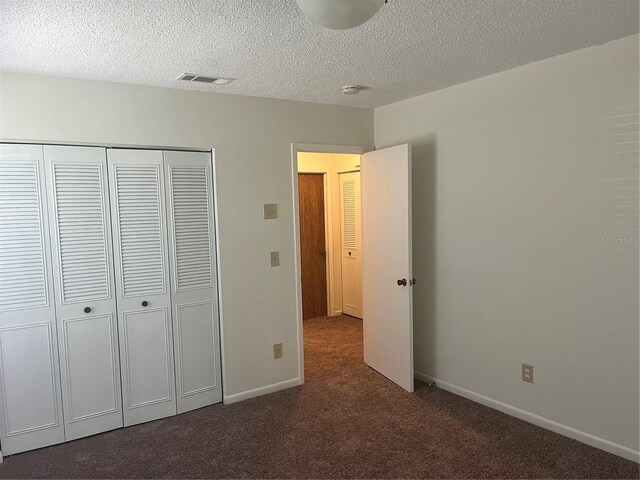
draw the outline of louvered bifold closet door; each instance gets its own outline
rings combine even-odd
[[[362,318],[362,256],[361,231],[360,172],[340,173],[341,223],[342,290],[342,310],[344,314]]]
[[[177,407],[179,413],[222,401],[218,312],[215,255],[215,237],[212,176],[212,161],[210,153],[164,151],[165,171],[168,194],[168,215],[171,271],[171,289],[174,323],[174,339],[176,362]]]
[[[64,434],[55,312],[53,297],[48,225],[46,217],[46,188],[42,146],[1,144],[0,149],[0,407],[0,438],[3,455],[12,454],[65,441]]]
[[[166,221],[162,151],[110,149],[108,154],[110,185],[111,189],[114,244],[123,386],[124,418],[126,426],[176,414],[176,405],[172,326],[166,229]]]
[[[116,302],[114,284],[106,158],[105,148],[94,147],[44,146],[44,155],[48,172],[49,200],[57,315],[66,439],[71,440],[123,426],[117,331]]]

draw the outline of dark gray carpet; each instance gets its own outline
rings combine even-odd
[[[43,478],[352,478],[639,478],[638,465],[500,413],[439,389],[418,383],[416,394],[409,394],[367,367],[362,361],[362,330],[360,321],[347,317],[313,319],[305,322],[305,362],[307,382],[304,386],[228,406],[218,405],[177,416],[7,458],[0,468],[0,477]]]

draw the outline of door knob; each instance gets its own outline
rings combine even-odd
[[[147,307],[149,304],[149,302],[145,300],[146,301],[144,301],[141,303],[143,307]]]
[[[397,280],[397,285],[400,286],[407,286],[407,280],[405,278]]]
[[[326,251],[324,250],[322,250],[318,253],[320,253],[320,255],[324,256],[326,255]]]
[[[409,284],[412,286],[416,284],[416,279],[411,279],[413,280],[410,280]]]
[[[90,313],[92,311],[91,307],[85,307],[84,310],[85,313]]]

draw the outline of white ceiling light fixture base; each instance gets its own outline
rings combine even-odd
[[[327,28],[340,30],[353,28],[357,26],[361,25],[371,19],[386,2],[386,0],[295,0],[301,11],[309,18],[315,22]]]
[[[359,93],[362,89],[362,87],[358,85],[346,85],[342,87],[341,86],[342,93],[346,95],[354,95]]]

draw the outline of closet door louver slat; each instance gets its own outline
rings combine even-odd
[[[48,298],[45,264],[41,204],[38,163],[17,163],[1,162],[0,170],[0,308],[13,308],[43,306],[47,304]],[[25,289],[25,283],[30,287]]]
[[[106,236],[110,233],[105,230],[104,208],[105,194],[102,188],[104,172],[101,164],[87,165],[56,163],[53,167],[54,198],[56,206],[59,249],[60,249],[62,298],[64,303],[105,299],[110,297]]]
[[[160,166],[154,165],[143,167],[124,165],[114,165],[115,174],[118,218],[120,239],[123,290],[124,297],[165,293],[163,251],[164,247],[160,207],[159,184]]]
[[[344,247],[353,249],[357,248],[356,235],[356,195],[355,180],[343,180],[342,186],[343,194],[343,237]]]
[[[212,253],[210,249],[210,234],[212,227],[210,223],[209,200],[207,188],[207,167],[184,167],[175,165],[171,167],[171,183],[173,204],[172,217],[173,216],[176,257],[175,261],[177,290],[182,291],[195,288],[207,288],[213,285],[211,265]]]

